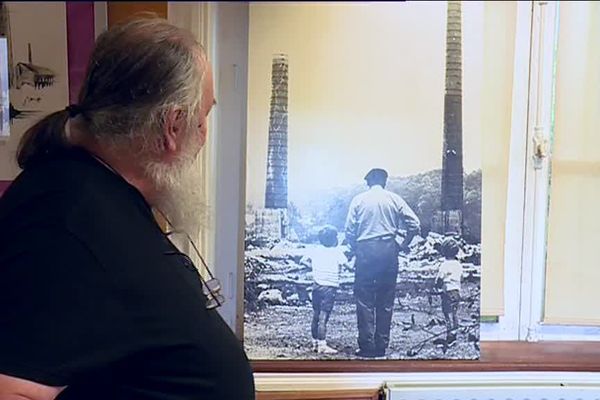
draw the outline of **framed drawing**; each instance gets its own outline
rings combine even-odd
[[[66,14],[64,3],[35,3],[3,2],[0,6],[0,36],[7,39],[9,82],[11,101],[11,116],[13,127],[19,134],[41,115],[64,107],[68,101]],[[30,29],[33,25],[37,29]]]
[[[5,114],[2,119],[3,131],[8,122],[10,129],[10,136],[4,145],[0,147],[0,179],[13,180],[20,171],[14,159],[14,155],[20,139],[24,132],[40,118],[46,114],[62,109],[68,104],[67,37],[65,2],[0,2],[0,37],[6,41],[6,65],[8,80],[1,79],[3,97],[9,91],[7,122]],[[6,111],[7,107],[4,103],[2,110]],[[0,75],[5,76],[1,70]]]
[[[475,359],[479,357],[481,242],[481,99],[483,3],[440,2],[374,3],[251,3],[250,10],[245,255],[244,343],[250,359]]]

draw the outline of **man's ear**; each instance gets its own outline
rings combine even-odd
[[[163,129],[163,138],[165,151],[173,155],[179,151],[182,135],[184,134],[185,124],[184,116],[182,111],[178,109],[173,109],[167,113]]]

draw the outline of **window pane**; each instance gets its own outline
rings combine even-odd
[[[502,315],[504,311],[504,238],[505,233],[509,151],[511,124],[513,73],[515,46],[516,16],[517,6],[516,2],[486,2],[484,7],[483,32],[483,58],[482,95],[476,98],[481,102],[481,117],[479,121],[483,147],[482,168],[483,174],[482,217],[482,315]]]
[[[600,212],[598,205],[600,198],[600,89],[600,48],[597,43],[600,36],[600,3],[590,2],[561,2],[556,78],[556,99],[548,229],[548,245],[546,278],[545,323],[600,325],[600,310],[597,305],[600,301],[600,293],[597,288],[600,277],[597,252],[600,241]]]

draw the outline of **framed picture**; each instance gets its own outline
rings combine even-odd
[[[250,359],[475,359],[479,357],[481,249],[481,114],[478,109],[481,98],[483,4],[454,2],[369,3],[336,4],[330,3],[250,4],[248,128],[245,249],[244,343]]]
[[[33,3],[5,2],[0,6],[1,36],[5,37],[8,43],[8,67],[10,79],[9,84],[11,97],[13,128],[20,134],[35,120],[46,113],[56,111],[68,103],[67,47],[66,14],[64,3]],[[30,29],[33,25],[37,29]]]
[[[6,138],[10,127],[10,135],[5,146],[0,146],[0,179],[13,180],[21,172],[13,158],[20,139],[26,130],[45,115],[64,108],[69,101],[68,83],[66,6],[64,2],[0,2],[0,37],[6,49],[0,47],[0,52],[5,58],[0,68],[0,87],[2,91],[2,133]]]

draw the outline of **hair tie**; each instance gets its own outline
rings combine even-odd
[[[80,114],[82,114],[83,110],[82,107],[76,104],[66,106],[65,111],[69,113],[68,114],[69,118],[73,118]]]

